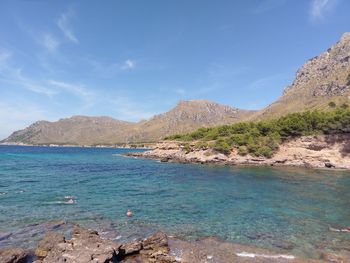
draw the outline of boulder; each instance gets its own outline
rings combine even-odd
[[[96,231],[84,229],[79,227],[76,227],[73,232],[71,240],[64,241],[56,244],[50,251],[47,256],[43,259],[43,263],[74,263],[103,263],[114,262],[118,253],[120,245],[117,243],[110,241],[101,239],[101,238]]]
[[[153,235],[143,241],[143,250],[156,250],[162,248],[167,248],[168,246],[168,239],[166,234],[162,232],[158,231]]]
[[[137,253],[142,249],[142,242],[140,241],[132,241],[134,242],[127,243],[122,245],[119,249],[119,253],[124,256],[132,254]]]
[[[166,234],[164,233],[159,231],[150,237],[145,239],[142,244],[143,244],[143,248],[140,252],[140,253],[145,260],[143,261],[146,262],[169,263],[176,262],[175,257],[169,255],[168,238]]]
[[[3,263],[25,263],[27,259],[28,255],[28,254],[24,249],[18,248],[2,248],[4,249],[0,249],[0,262]]]

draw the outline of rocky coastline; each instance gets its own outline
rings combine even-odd
[[[166,141],[159,142],[152,150],[141,152],[127,153],[126,156],[138,157],[154,159],[163,162],[195,163],[204,164],[244,165],[267,166],[284,166],[297,167],[314,168],[337,169],[350,170],[350,134],[342,134],[338,135],[327,135],[305,136],[289,140],[281,144],[277,152],[270,158],[252,156],[248,154],[244,156],[238,154],[237,150],[233,149],[229,155],[222,154],[210,148],[200,149],[196,149],[196,142]]]
[[[50,226],[42,239],[37,244],[35,249],[29,250],[17,247],[8,247],[0,248],[0,263],[7,263],[93,263],[109,263],[113,262],[128,263],[168,263],[183,262],[187,263],[214,262],[258,262],[262,263],[287,262],[304,263],[308,262],[312,263],[323,262],[349,262],[350,258],[350,251],[341,251],[338,253],[322,251],[320,259],[308,259],[300,258],[289,253],[287,248],[275,251],[249,246],[231,243],[227,242],[211,237],[195,241],[184,241],[167,235],[166,233],[159,231],[144,239],[135,239],[127,243],[120,243],[114,240],[107,239],[100,236],[98,232],[94,230],[83,228],[76,224],[68,224],[72,227],[70,234],[61,232],[63,228],[67,227],[68,223],[63,222],[52,222],[46,223],[45,227]]]

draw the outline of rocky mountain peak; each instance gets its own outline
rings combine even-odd
[[[350,42],[350,32],[345,32],[341,37],[340,42]]]
[[[285,89],[284,94],[287,94],[294,90],[303,89],[307,89],[311,92],[312,96],[318,97],[319,96],[328,96],[341,95],[350,90],[349,76],[350,74],[350,32],[348,32],[343,34],[340,40],[326,51],[320,55],[309,60],[297,71],[295,80],[294,80],[293,84]]]

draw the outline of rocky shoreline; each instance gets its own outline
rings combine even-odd
[[[195,163],[206,164],[241,165],[276,166],[284,166],[314,168],[339,169],[350,170],[350,134],[344,134],[340,135],[327,135],[305,136],[290,140],[280,145],[278,151],[270,158],[252,156],[248,154],[244,156],[239,155],[234,148],[228,156],[217,152],[210,148],[200,149],[196,149],[196,142],[166,141],[161,141],[150,151],[130,153],[124,154],[127,156],[140,157],[154,159],[164,162]]]
[[[0,263],[86,263],[90,262],[99,263],[109,263],[113,262],[130,263],[149,263],[153,262],[162,263],[168,263],[183,262],[187,263],[214,262],[258,262],[262,263],[287,262],[304,263],[308,262],[312,263],[323,262],[349,262],[350,258],[350,251],[342,251],[336,254],[327,252],[323,252],[320,259],[303,259],[282,251],[273,251],[255,247],[236,244],[222,241],[216,238],[206,238],[192,242],[180,240],[176,238],[167,236],[164,232],[159,231],[144,239],[136,239],[130,242],[122,244],[112,240],[102,238],[97,231],[83,228],[73,223],[71,233],[69,236],[58,229],[63,225],[68,223],[62,222],[60,223],[55,222],[46,224],[54,226],[47,232],[43,239],[39,242],[34,250],[27,250],[16,247],[12,247],[0,248]]]

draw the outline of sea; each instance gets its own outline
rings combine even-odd
[[[164,231],[169,235],[186,240],[196,240],[208,237],[216,237],[224,241],[282,251],[304,257],[317,258],[324,251],[336,251],[350,247],[350,233],[333,231],[350,226],[350,171],[305,169],[301,168],[241,167],[232,166],[164,163],[153,160],[121,156],[125,153],[144,150],[132,149],[61,147],[0,146],[0,247],[15,246],[33,248],[44,233],[43,229],[52,221],[64,221],[95,229],[108,238],[120,241],[126,241],[144,237],[158,230]],[[126,212],[129,208],[135,215],[131,218],[126,217]]]

